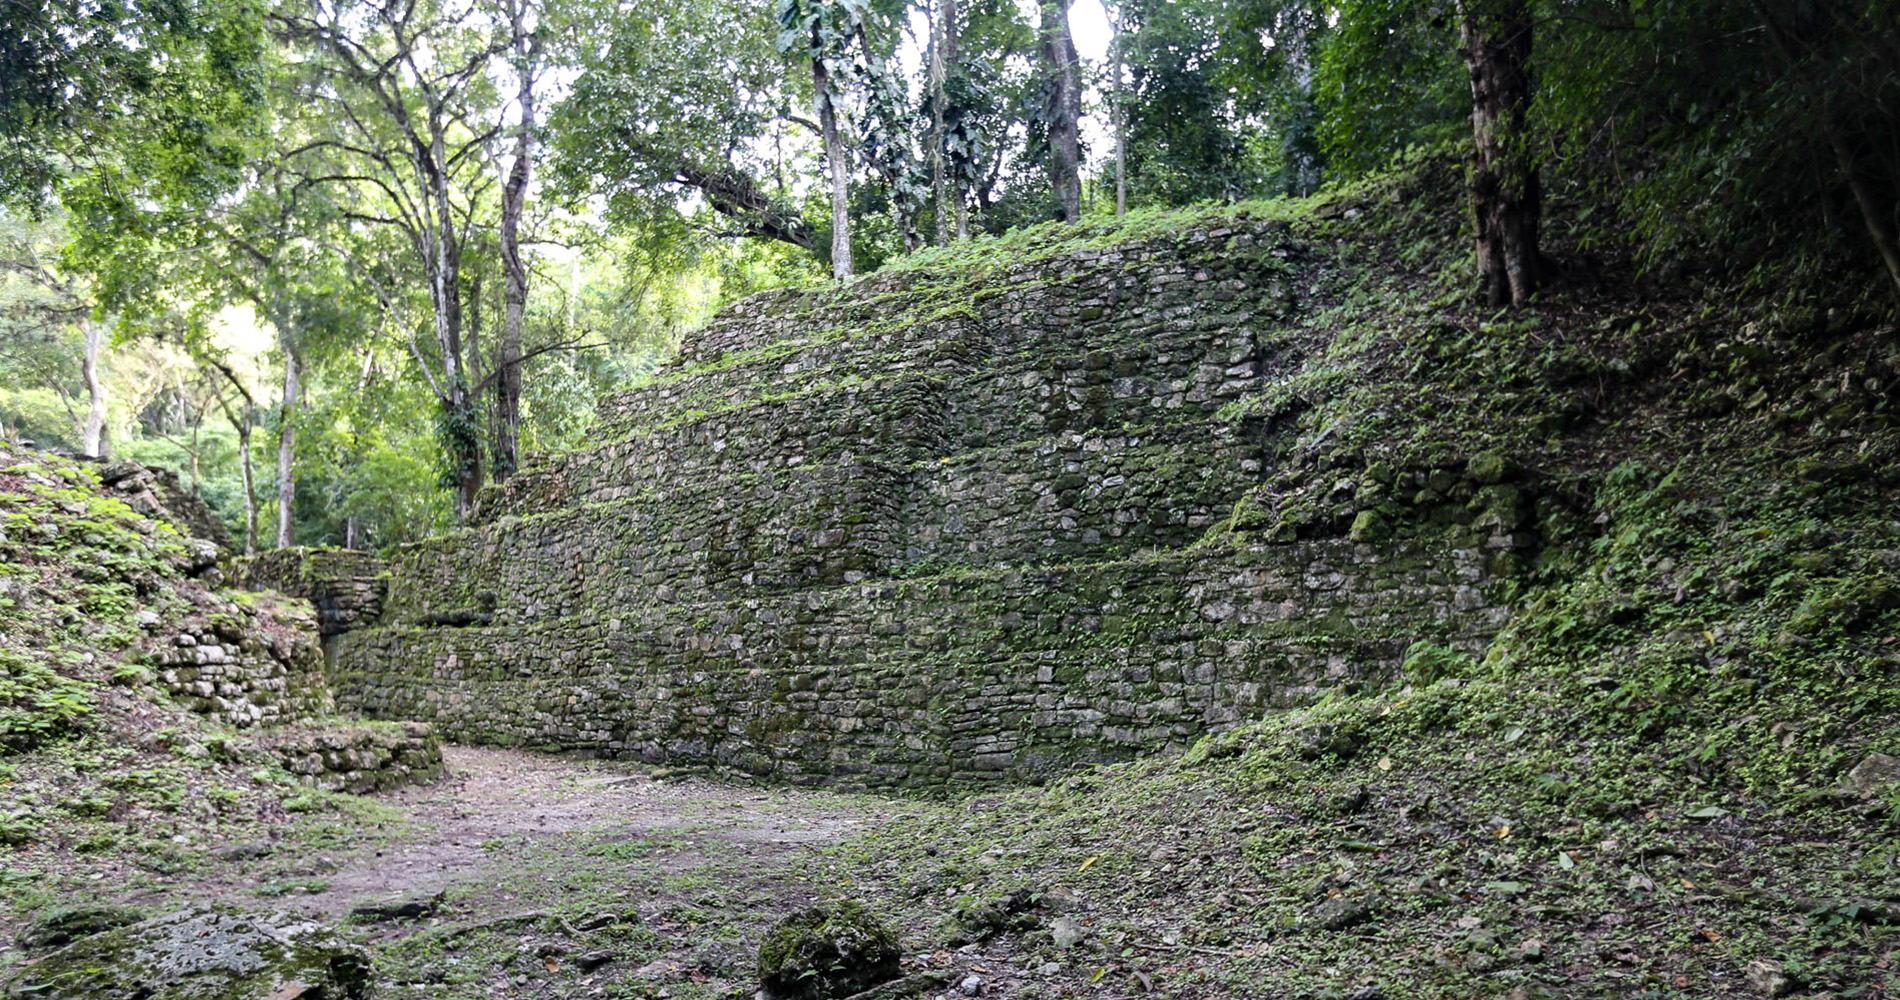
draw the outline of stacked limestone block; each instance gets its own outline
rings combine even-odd
[[[309,599],[316,611],[319,632],[327,636],[370,624],[379,617],[386,584],[380,561],[371,553],[353,550],[295,547],[268,551],[231,560],[226,564],[231,585],[246,590],[272,590]]]
[[[1223,410],[1298,363],[1289,329],[1320,264],[1282,228],[1238,219],[1145,243],[1033,258],[984,274],[878,274],[837,292],[765,294],[731,308],[686,343],[677,362],[648,383],[602,401],[592,449],[537,462],[483,498],[476,528],[402,549],[390,563],[384,613],[377,626],[340,635],[335,680],[343,707],[377,717],[431,719],[449,738],[736,768],[810,783],[919,788],[1031,776],[1079,761],[1122,758],[1169,747],[1343,682],[1390,674],[1417,638],[1475,649],[1500,624],[1484,587],[1497,552],[1485,532],[1459,522],[1374,543],[1339,536],[1237,546],[1220,528],[1286,449],[1285,432]]]
[[[323,659],[308,613],[280,606],[266,616],[239,606],[213,620],[198,617],[184,623],[187,629],[150,639],[147,652],[160,685],[177,701],[220,722],[242,727],[279,724],[334,710],[326,680]]]
[[[433,727],[425,723],[407,722],[387,724],[372,723],[281,730],[268,738],[272,749],[290,772],[305,784],[323,790],[367,794],[391,790],[408,784],[432,782],[446,773],[439,739]]]

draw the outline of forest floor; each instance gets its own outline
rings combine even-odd
[[[75,871],[63,878],[60,905],[120,904],[158,913],[192,902],[297,912],[346,926],[372,949],[386,997],[748,997],[756,990],[756,944],[777,918],[848,889],[858,877],[824,852],[867,828],[899,818],[919,822],[946,810],[942,805],[684,777],[673,779],[633,765],[503,750],[446,746],[447,778],[373,797],[330,796],[330,807],[274,826],[259,839],[206,846],[200,863],[160,881],[89,878]],[[972,949],[908,956],[909,971],[939,968],[946,984],[976,973],[996,980],[1013,972]],[[906,942],[937,938],[927,914],[918,926],[898,926]],[[13,913],[0,919],[0,933],[11,942],[21,920]],[[377,906],[400,914],[405,903],[415,913],[384,916],[360,912]]]
[[[1482,734],[1407,734],[1391,704],[1488,696],[1478,684],[1350,700],[1338,706],[1279,714],[1177,754],[1079,772],[1056,782],[943,802],[871,797],[508,750],[446,746],[447,778],[372,797],[336,795],[267,827],[234,826],[195,845],[193,865],[160,879],[52,870],[62,905],[120,903],[159,913],[193,901],[304,913],[344,928],[372,951],[385,998],[582,998],[682,1000],[753,997],[757,946],[775,921],[802,907],[856,896],[891,923],[903,943],[909,995],[1124,1000],[1145,996],[1396,1000],[1401,997],[1785,996],[1892,997],[1900,852],[1877,804],[1824,796],[1800,816],[1736,795],[1725,809],[1685,810],[1658,787],[1614,815],[1580,820],[1513,794]],[[1302,742],[1321,717],[1356,744],[1314,759]],[[1521,736],[1497,748],[1507,757],[1532,741]]]

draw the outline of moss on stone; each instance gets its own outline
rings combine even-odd
[[[855,994],[898,977],[901,953],[895,933],[857,900],[846,900],[835,904],[803,910],[788,916],[773,927],[760,946],[757,970],[766,993],[778,1000],[830,1000]]]

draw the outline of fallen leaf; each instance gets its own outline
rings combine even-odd
[[[558,961],[552,956],[545,957],[545,967],[550,974],[557,972],[559,965]]]
[[[1561,869],[1566,870],[1574,869],[1576,863],[1569,853],[1560,851],[1558,854],[1558,864]]]
[[[1078,869],[1078,873],[1087,871],[1091,867],[1099,860],[1099,856],[1091,856],[1082,863]]]
[[[1705,939],[1712,943],[1718,942],[1722,940],[1722,936],[1715,932],[1703,928],[1700,932]]]
[[[1377,763],[1377,767],[1382,771],[1391,771],[1393,763],[1390,757],[1382,757]]]
[[[1730,815],[1728,811],[1718,806],[1711,805],[1698,808],[1685,814],[1687,818],[1704,820],[1720,818]]]
[[[1105,966],[1103,967],[1098,967],[1090,977],[1089,982],[1094,983],[1098,982],[1105,976],[1107,971]]]
[[[1499,828],[1496,832],[1496,834],[1499,839],[1507,839],[1512,829],[1510,825],[1506,825]]]
[[[1680,878],[1679,881],[1683,888],[1692,890],[1697,888],[1696,884],[1687,878]]]

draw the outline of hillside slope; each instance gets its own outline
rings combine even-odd
[[[1351,537],[1372,545],[1445,516],[1448,500],[1530,543],[1498,556],[1511,618],[1477,655],[1419,641],[1396,676],[1340,686],[1310,703],[1202,740],[1184,755],[1104,768],[1032,790],[971,800],[959,826],[926,815],[885,828],[833,857],[831,872],[862,872],[864,891],[914,920],[952,909],[981,932],[1014,926],[974,950],[1029,971],[1009,984],[1027,994],[1323,997],[1891,995],[1900,923],[1900,441],[1895,431],[1900,342],[1885,300],[1727,286],[1710,278],[1648,284],[1612,262],[1519,313],[1473,309],[1447,178],[1426,172],[1333,197],[1292,222],[1334,264],[1312,310],[1282,333],[1304,349],[1221,416],[1267,423],[1271,477],[1210,532],[1210,541]],[[1016,919],[994,903],[1027,887],[1056,901]],[[1083,941],[1059,948],[1049,929],[1065,913]]]
[[[260,725],[296,722],[332,711],[309,605],[276,595],[240,593],[223,587],[218,542],[191,533],[215,521],[165,473],[129,463],[101,465],[0,449],[0,890],[15,911],[90,898],[102,884],[120,888],[156,885],[210,857],[210,848],[251,839],[286,819],[285,802],[309,796],[247,733]]]

